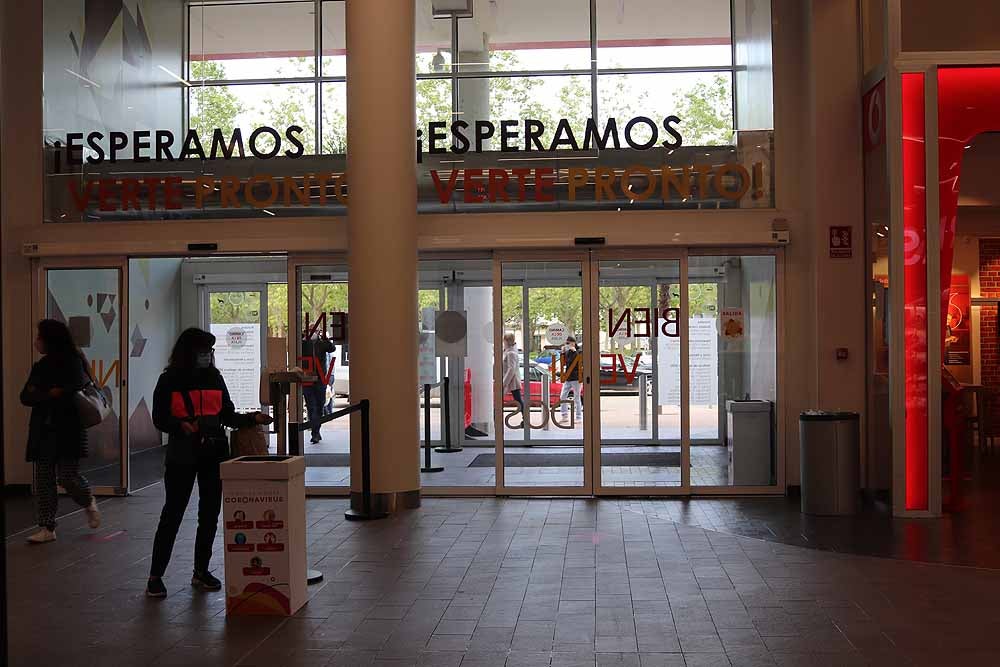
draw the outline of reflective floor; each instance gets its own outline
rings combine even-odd
[[[28,548],[18,537],[8,541],[12,664],[217,665],[573,666],[584,665],[994,665],[1000,650],[995,608],[1000,595],[1000,571],[843,554],[736,535],[694,524],[715,521],[722,529],[790,523],[794,504],[784,499],[703,499],[684,501],[425,499],[423,507],[376,523],[353,524],[343,521],[344,499],[309,499],[307,507],[310,564],[324,572],[326,581],[310,589],[311,601],[292,619],[225,617],[223,595],[194,593],[188,585],[194,529],[194,506],[190,507],[165,582],[171,595],[161,602],[142,596],[152,537],[162,498],[159,484],[132,497],[103,502],[105,525],[96,533],[87,529],[80,513],[61,518],[58,543]],[[802,519],[814,535],[822,533],[829,520]],[[943,526],[940,522],[892,522],[901,526]],[[214,568],[221,570],[221,546],[217,541]],[[996,541],[995,532],[978,535],[980,541]]]

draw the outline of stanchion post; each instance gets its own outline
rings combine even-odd
[[[389,515],[385,512],[374,512],[372,505],[371,474],[370,443],[370,404],[368,399],[363,399],[359,402],[361,417],[361,445],[362,467],[362,510],[348,509],[345,513],[346,520],[371,520],[384,518]]]
[[[428,473],[442,472],[444,467],[436,467],[432,465],[430,406],[430,398],[431,384],[424,384],[424,465],[421,469],[421,472]]]
[[[640,374],[639,379],[640,415],[640,430],[648,430],[648,419],[647,396],[647,378],[646,374]]]
[[[450,381],[448,376],[443,377],[443,385],[442,389],[443,395],[443,404],[445,428],[445,446],[436,448],[435,451],[441,453],[453,453],[462,451],[464,447],[458,446],[453,446],[452,441],[451,422],[450,417],[451,413],[450,408]]]

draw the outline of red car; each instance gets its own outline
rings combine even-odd
[[[528,382],[522,382],[522,386],[527,384],[528,394],[525,399],[529,407],[538,407],[542,405],[542,398],[543,376],[549,376],[549,368],[533,361],[529,373]],[[559,405],[560,395],[563,385],[559,380],[557,375],[557,379],[549,381],[549,407],[555,407]],[[504,392],[503,403],[505,407],[512,407],[517,405],[510,392]]]

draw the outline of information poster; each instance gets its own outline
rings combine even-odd
[[[690,394],[690,405],[707,406],[714,406],[718,404],[718,385],[719,377],[718,354],[718,318],[689,318]],[[659,377],[657,404],[661,406],[680,406],[680,337],[658,337],[657,372]]]
[[[971,365],[970,325],[970,308],[971,304],[969,278],[966,274],[953,274],[951,278],[951,284],[946,323],[944,364],[949,365]]]
[[[216,336],[215,351],[215,364],[224,378],[237,413],[261,410],[260,395],[261,355],[260,323],[247,324],[211,324],[211,333]]]
[[[226,557],[225,579],[228,610],[232,611],[238,607],[240,613],[261,614],[289,614],[291,605],[290,574],[290,556],[288,552],[288,502],[286,496],[287,484],[283,481],[227,480],[224,496],[223,516]]]

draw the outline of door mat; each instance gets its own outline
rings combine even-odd
[[[308,453],[304,454],[306,465],[314,467],[350,467],[350,453]]]
[[[603,466],[629,466],[680,467],[680,454],[675,452],[632,453],[602,453],[601,460]],[[567,453],[508,454],[504,456],[504,467],[583,467],[583,455]],[[473,459],[468,467],[495,467],[495,454],[480,454]]]

